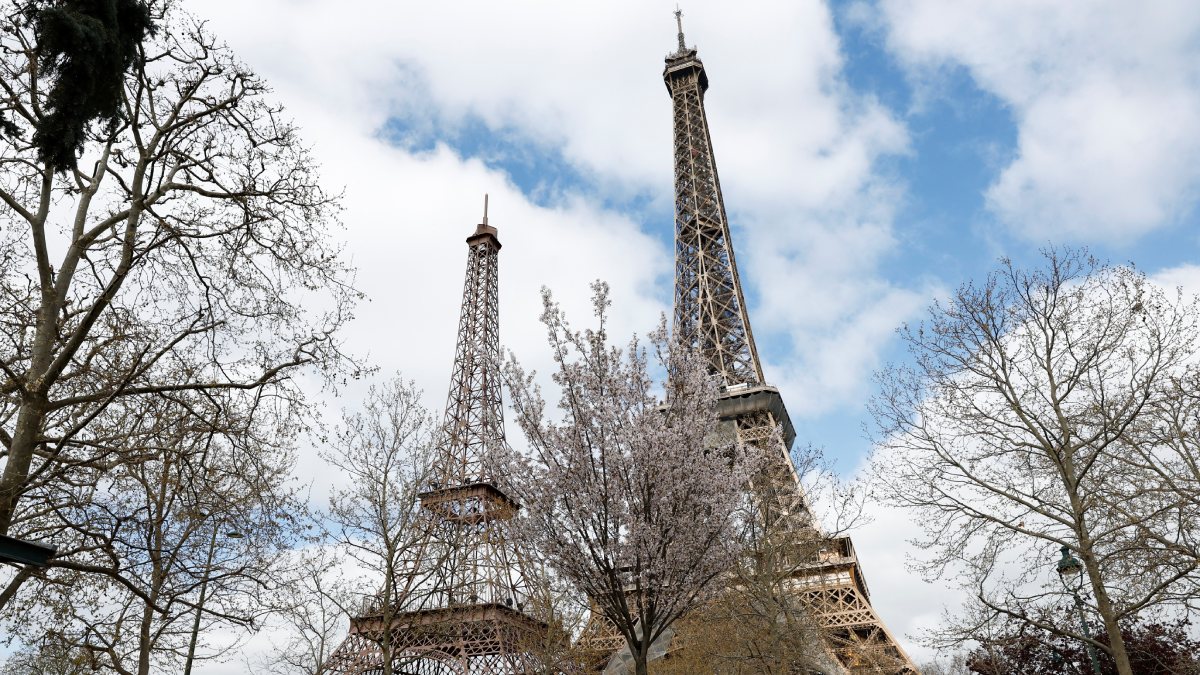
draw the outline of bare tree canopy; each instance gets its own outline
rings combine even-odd
[[[325,675],[330,672],[327,662],[345,633],[349,593],[340,566],[344,561],[344,553],[333,546],[317,546],[294,552],[285,563],[289,572],[275,600],[277,604],[273,611],[277,636],[268,651],[245,659],[248,672],[276,675]]]
[[[0,324],[3,328],[0,344],[0,533],[7,533],[20,517],[19,502],[37,497],[43,477],[68,464],[119,462],[112,440],[93,436],[91,425],[124,398],[192,394],[215,397],[241,392],[282,407],[295,404],[301,395],[290,379],[299,367],[318,364],[329,374],[347,366],[335,338],[356,296],[329,232],[336,226],[337,202],[320,187],[315,164],[279,108],[268,101],[266,85],[242,65],[197,22],[163,1],[148,5],[160,29],[138,48],[123,83],[116,122],[86,125],[77,168],[58,174],[30,139],[51,114],[38,30],[19,5],[8,5],[0,38],[0,105],[14,130],[0,141]]]
[[[1196,496],[1194,441],[1180,438],[1179,430],[1194,431],[1197,413],[1195,358],[1200,344],[1200,321],[1196,301],[1159,289],[1133,268],[1102,265],[1083,251],[1045,251],[1043,269],[1024,270],[1007,260],[982,285],[966,284],[946,302],[933,305],[927,321],[901,330],[915,360],[912,366],[895,366],[880,374],[881,394],[872,401],[878,444],[875,471],[882,494],[894,504],[914,508],[925,535],[918,543],[929,556],[919,564],[928,577],[956,576],[975,597],[967,612],[940,635],[949,642],[983,635],[991,623],[1009,618],[1084,640],[1081,631],[1048,621],[1046,612],[1071,598],[1054,572],[1060,546],[1083,561],[1084,603],[1112,639],[1089,642],[1112,655],[1122,675],[1132,673],[1118,625],[1151,610],[1189,611],[1195,607],[1200,524]],[[1168,431],[1184,442],[1164,442]]]
[[[265,601],[281,577],[280,553],[291,548],[300,533],[305,507],[288,478],[292,462],[285,422],[274,428],[259,414],[236,420],[194,418],[205,407],[197,402],[189,409],[163,398],[125,399],[154,404],[115,419],[114,435],[130,436],[126,425],[140,418],[148,427],[133,437],[136,446],[118,449],[127,460],[108,468],[76,467],[70,478],[46,486],[46,499],[35,516],[23,516],[22,523],[52,534],[61,551],[46,570],[29,580],[3,612],[9,634],[35,645],[49,635],[62,645],[87,656],[90,664],[115,672],[142,675],[173,668],[182,660],[208,659],[230,645],[210,648],[215,627],[253,629],[272,604]],[[236,426],[247,421],[255,428],[248,430]]]
[[[418,547],[423,516],[419,496],[430,481],[436,425],[432,416],[420,403],[420,390],[398,376],[382,384],[370,388],[360,411],[344,411],[342,424],[336,431],[334,443],[322,451],[322,457],[346,479],[345,486],[333,489],[324,523],[327,534],[345,560],[353,561],[363,575],[353,593],[354,605],[342,608],[349,616],[361,615],[367,607],[375,608],[387,626],[416,595],[432,592],[418,583],[427,579],[413,571],[422,561]],[[383,675],[390,675],[403,649],[395,644],[393,632],[384,629],[379,636],[380,666]]]
[[[301,541],[306,508],[290,478],[296,444],[314,418],[295,377],[303,368],[329,382],[356,367],[340,350],[337,335],[357,296],[332,234],[337,227],[338,199],[322,190],[314,161],[262,82],[196,21],[167,0],[6,3],[0,11],[0,107],[5,123],[0,139],[0,511],[0,533],[53,544],[60,550],[44,571],[6,567],[0,573],[0,632],[33,646],[48,636],[72,659],[116,672],[147,674],[214,657],[230,644],[213,642],[214,626],[253,630],[270,608],[283,553]],[[83,68],[115,73],[117,87],[107,93],[73,87]],[[121,42],[89,64],[80,61],[78,50],[111,39]],[[57,151],[46,150],[46,133],[66,144]],[[73,133],[53,131],[67,123],[79,125]],[[71,31],[81,32],[83,43],[69,43]]]
[[[1019,672],[1025,675],[1089,675],[1093,672],[1088,656],[1079,641],[1009,621],[1005,631],[992,637],[961,658],[969,675],[1006,675]],[[1190,627],[1186,621],[1167,623],[1136,620],[1125,622],[1121,629],[1133,671],[1139,675],[1200,675],[1200,640],[1189,634]],[[1098,663],[1102,675],[1116,675],[1118,671],[1112,656],[1103,653]],[[1065,614],[1059,617],[1064,624],[1071,623],[1071,615]],[[1101,626],[1096,626],[1099,639],[1106,639]]]
[[[774,496],[765,489],[749,489],[747,497],[756,516],[746,520],[742,536],[742,553],[720,578],[718,595],[686,615],[677,623],[669,657],[651,667],[651,673],[665,675],[676,673],[781,674],[837,671],[835,646],[847,647],[846,637],[824,626],[812,613],[821,608],[821,600],[803,590],[818,587],[811,582],[814,568],[842,545],[840,539],[863,518],[860,499],[865,498],[859,485],[842,481],[820,448],[806,445],[794,448],[789,457],[801,482],[802,493],[819,501],[824,529],[794,530],[786,519],[761,517],[773,510]],[[898,670],[893,658],[877,649],[863,648],[852,651],[859,667],[875,666],[881,673]]]
[[[675,620],[717,591],[715,580],[733,564],[740,552],[740,518],[746,516],[746,487],[757,466],[740,445],[716,432],[716,384],[702,361],[667,339],[664,321],[649,339],[654,358],[670,377],[664,387],[665,403],[656,393],[646,347],[634,339],[624,350],[611,344],[607,334],[608,286],[596,283],[593,301],[598,328],[575,332],[546,290],[542,317],[557,366],[552,378],[560,389],[561,422],[550,419],[539,388],[514,359],[505,370],[519,424],[528,440],[531,455],[514,457],[516,465],[508,470],[524,508],[521,524],[531,544],[558,575],[578,586],[626,639],[638,673],[644,675],[649,648]]]

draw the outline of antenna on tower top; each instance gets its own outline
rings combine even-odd
[[[677,21],[678,33],[677,35],[678,39],[679,53],[686,51],[686,47],[682,25],[682,12],[677,3],[676,9],[674,13]]]
[[[487,214],[488,210],[488,195],[489,194],[485,193],[484,200],[484,204],[483,217],[482,224],[486,226],[488,223],[488,218]]]

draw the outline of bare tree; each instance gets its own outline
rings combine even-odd
[[[302,395],[289,379],[301,367],[320,364],[330,374],[344,365],[335,337],[356,294],[328,234],[336,223],[337,201],[320,188],[315,164],[279,108],[266,101],[267,86],[172,1],[154,0],[148,5],[158,32],[137,48],[124,80],[116,116],[84,127],[76,162],[47,161],[30,139],[46,120],[52,68],[44,69],[36,31],[22,3],[6,4],[0,34],[0,107],[5,119],[0,142],[0,290],[0,533],[30,534],[11,530],[23,500],[38,500],[30,483],[56,465],[100,466],[112,460],[113,444],[93,438],[92,424],[121,400],[148,396],[249,391],[261,397],[296,400]]]
[[[54,634],[47,634],[38,645],[25,647],[12,653],[0,668],[0,675],[89,675],[96,671],[95,664],[84,651],[67,646]]]
[[[390,625],[402,606],[401,601],[419,590],[409,586],[424,578],[410,573],[420,559],[414,539],[421,530],[422,516],[419,493],[429,484],[435,426],[433,418],[420,403],[420,393],[413,384],[398,377],[370,389],[360,412],[346,412],[332,444],[322,451],[322,457],[340,472],[345,486],[333,488],[326,525],[333,539],[364,573],[356,595],[358,606],[347,608],[352,615],[360,612],[367,603],[381,615],[383,625]],[[384,675],[390,675],[396,653],[390,631],[384,630],[379,637]]]
[[[1195,419],[1197,398],[1180,396],[1179,386],[1195,380],[1188,370],[1200,344],[1196,301],[1165,293],[1132,268],[1101,265],[1082,251],[1046,251],[1045,269],[1025,271],[1006,259],[981,287],[967,283],[945,304],[934,304],[927,321],[901,331],[915,360],[913,366],[895,366],[880,375],[881,393],[871,404],[878,431],[877,475],[881,493],[894,504],[915,508],[926,535],[918,543],[929,555],[921,567],[930,578],[956,574],[974,596],[974,606],[940,635],[951,644],[987,631],[991,623],[1009,618],[1088,642],[1112,655],[1122,675],[1132,675],[1119,624],[1153,608],[1185,608],[1196,599],[1195,502],[1189,486],[1171,485],[1166,478],[1197,457],[1184,443],[1170,449],[1162,443],[1163,411],[1172,411],[1177,419]],[[1060,546],[1083,561],[1087,610],[1100,619],[1110,640],[1096,640],[1046,619],[1049,606],[1074,602],[1054,576]]]
[[[323,675],[328,672],[325,664],[346,633],[346,609],[351,603],[347,598],[337,550],[331,547],[319,546],[294,553],[287,564],[288,569],[275,615],[284,642],[273,644],[268,653],[247,663],[248,671],[283,675]]]
[[[779,675],[835,670],[823,642],[823,632],[793,589],[789,589],[785,578],[766,574],[759,574],[729,587],[709,602],[684,616],[677,624],[669,658],[653,664],[650,670],[657,675],[711,673]]]
[[[518,421],[530,445],[530,456],[516,456],[508,475],[520,478],[515,488],[524,507],[520,524],[532,545],[558,575],[579,587],[624,637],[639,675],[646,675],[649,646],[684,613],[702,603],[717,589],[716,580],[740,554],[737,535],[745,501],[745,488],[756,467],[740,445],[716,435],[716,386],[701,360],[668,342],[664,320],[649,339],[657,362],[669,375],[662,400],[657,396],[646,348],[635,339],[623,350],[609,343],[607,334],[608,286],[598,282],[593,286],[597,330],[573,331],[546,290],[543,317],[557,369],[551,377],[560,388],[561,423],[549,420],[540,389],[513,358],[505,371]]]
[[[1134,431],[1121,439],[1121,455],[1137,475],[1144,478],[1134,485],[1114,486],[1116,490],[1128,490],[1139,494],[1151,485],[1171,516],[1184,523],[1200,523],[1200,369],[1194,363],[1185,372],[1173,374],[1165,385],[1167,392],[1152,402],[1149,411],[1136,422]],[[1143,528],[1140,532],[1149,548],[1169,551],[1172,556],[1200,560],[1200,529],[1191,527],[1169,527]],[[1184,580],[1192,582],[1188,597],[1194,609],[1200,596],[1200,580],[1192,574]],[[1117,508],[1123,508],[1122,500],[1115,500]]]
[[[589,646],[577,640],[588,619],[587,602],[568,581],[559,578],[543,567],[535,572],[527,569],[526,581],[530,589],[522,610],[541,621],[545,630],[523,632],[516,645],[536,668],[530,672],[540,675],[570,675],[595,672],[594,653]]]
[[[110,466],[76,466],[38,487],[45,507],[34,512],[26,507],[17,523],[30,532],[48,532],[63,550],[2,610],[9,633],[32,645],[50,633],[73,652],[87,654],[90,662],[113,672],[143,675],[152,673],[220,655],[223,648],[211,651],[209,638],[217,627],[254,628],[271,604],[263,600],[274,589],[281,552],[291,547],[299,535],[305,509],[289,479],[292,460],[288,419],[263,415],[256,399],[214,401],[194,394],[189,396],[128,398],[110,407],[93,423],[96,437],[125,439],[131,446],[112,445],[110,456],[121,460]]]

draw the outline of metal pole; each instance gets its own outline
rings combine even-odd
[[[184,675],[191,675],[192,667],[202,615],[202,612],[206,597],[206,590],[211,570],[211,565],[217,537],[217,523],[213,522],[213,529],[204,570],[196,612],[191,635],[184,671]]]
[[[1087,625],[1083,605],[1081,599],[1078,593],[1075,589],[1070,589],[1078,612],[1082,634],[1086,638],[1085,643],[1091,663],[1094,675],[1102,675],[1102,673],[1097,652],[1094,646],[1091,642],[1092,637]]]

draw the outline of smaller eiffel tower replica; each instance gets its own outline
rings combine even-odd
[[[327,662],[327,673],[377,675],[384,673],[385,643],[390,647],[392,673],[411,675],[471,675],[528,673],[537,670],[536,660],[522,649],[545,632],[546,626],[524,610],[530,594],[522,557],[510,538],[511,520],[520,506],[501,489],[487,458],[507,449],[503,426],[498,329],[498,253],[501,247],[495,228],[488,225],[486,195],[483,222],[467,240],[469,251],[454,365],[440,445],[431,468],[431,481],[420,495],[422,513],[421,524],[402,566],[402,578],[394,579],[392,599],[380,596],[351,621],[349,635]]]

